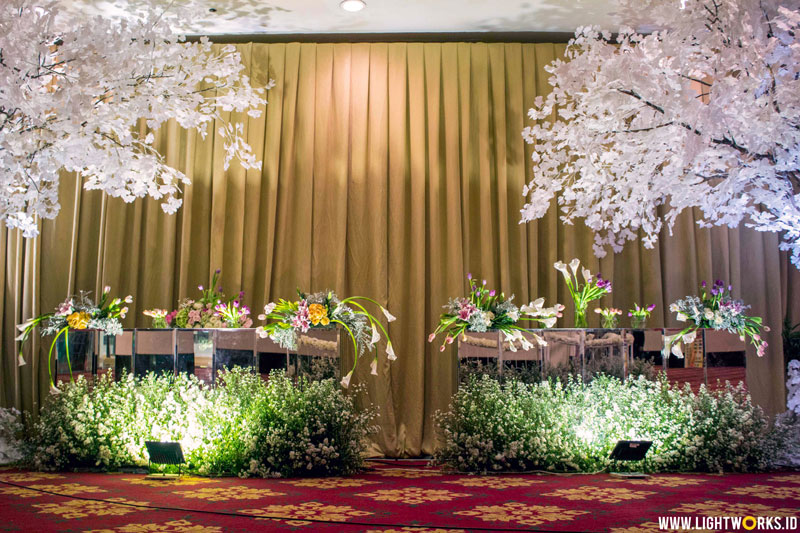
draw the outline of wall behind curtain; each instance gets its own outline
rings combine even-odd
[[[563,53],[564,45],[500,43],[287,44],[238,45],[255,86],[277,81],[262,118],[233,117],[245,120],[248,140],[263,161],[262,170],[224,169],[220,141],[168,126],[157,132],[157,144],[169,163],[184,171],[194,183],[184,191],[184,207],[174,217],[163,214],[155,200],[129,203],[82,190],[73,175],[63,176],[60,217],[43,223],[39,239],[23,240],[16,231],[0,231],[0,244],[7,256],[0,267],[3,359],[0,397],[5,404],[36,410],[47,393],[47,373],[41,341],[26,349],[27,366],[16,367],[13,324],[52,308],[69,294],[111,285],[116,294],[136,296],[125,326],[148,324],[140,312],[153,306],[172,308],[180,298],[193,295],[214,269],[222,267],[224,288],[229,294],[242,289],[256,312],[266,301],[292,297],[296,288],[313,291],[330,288],[347,295],[366,295],[386,304],[399,319],[390,328],[399,360],[390,366],[381,350],[378,378],[370,377],[366,357],[354,381],[367,383],[369,400],[379,406],[381,432],[375,439],[373,452],[413,456],[432,451],[436,441],[431,414],[446,407],[454,385],[454,353],[441,353],[425,341],[448,297],[464,293],[468,271],[525,303],[539,296],[569,305],[562,327],[572,325],[570,298],[552,263],[576,257],[615,282],[614,292],[601,303],[627,309],[633,302],[658,304],[652,323],[676,325],[664,310],[675,299],[693,293],[702,279],[726,278],[772,328],[769,355],[761,360],[748,354],[748,380],[755,399],[769,412],[781,411],[784,403],[780,324],[786,310],[798,301],[800,278],[777,249],[778,236],[741,229],[698,229],[690,212],[681,217],[671,238],[666,234],[653,251],[630,243],[621,254],[598,260],[591,252],[592,236],[583,226],[563,226],[553,208],[540,222],[518,225],[522,185],[533,177],[529,149],[520,136],[534,98],[549,91],[544,66]]]

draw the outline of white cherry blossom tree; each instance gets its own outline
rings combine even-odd
[[[127,201],[147,196],[164,200],[161,207],[172,213],[180,206],[179,187],[190,182],[184,174],[166,164],[164,157],[153,148],[153,134],[140,135],[136,126],[141,119],[153,131],[172,118],[183,128],[198,130],[204,137],[214,127],[227,150],[225,165],[235,158],[246,168],[260,167],[243,137],[243,126],[224,120],[223,112],[235,111],[258,117],[266,88],[252,88],[240,57],[232,45],[215,51],[207,40],[189,43],[171,30],[167,12],[151,9],[130,20],[80,16],[60,11],[56,2],[37,3],[6,0],[0,3],[0,218],[9,228],[20,228],[27,238],[38,234],[37,218],[54,218],[59,211],[58,192],[59,176],[62,171],[76,172],[86,189],[98,189]]]
[[[609,33],[593,27],[578,28],[568,47],[565,60],[555,60],[547,69],[553,90],[546,98],[538,98],[528,115],[535,123],[523,131],[524,138],[534,145],[534,177],[524,190],[528,201],[522,210],[523,222],[543,217],[555,196],[567,224],[580,217],[595,233],[595,253],[602,257],[609,246],[619,252],[624,242],[641,236],[646,247],[653,246],[664,223],[671,229],[677,215],[687,208],[700,208],[702,226],[745,224],[760,231],[781,232],[781,248],[791,252],[792,262],[800,268],[800,57],[798,0],[618,0],[620,10],[633,25],[646,23],[655,30],[647,35],[623,26],[614,41]]]

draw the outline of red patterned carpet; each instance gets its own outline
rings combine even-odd
[[[659,475],[643,480],[619,480],[606,475],[510,475],[484,476],[446,475],[432,468],[374,463],[371,470],[355,477],[275,480],[184,478],[177,482],[147,481],[141,474],[49,473],[0,470],[0,529],[11,531],[92,531],[130,533],[169,532],[213,533],[225,531],[345,531],[431,532],[436,531],[556,531],[634,533],[658,532],[658,516],[800,516],[800,473],[723,475]]]

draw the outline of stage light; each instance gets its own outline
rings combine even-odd
[[[636,440],[638,441],[628,440],[619,440],[611,453],[610,459],[620,461],[641,461],[645,460],[646,455],[652,444],[652,441]],[[616,473],[612,472],[612,476],[631,479],[640,478],[648,478],[646,474],[639,472]]]
[[[341,0],[340,7],[346,11],[351,12],[356,12],[360,11],[366,7],[366,3],[362,0]]]
[[[157,479],[162,480],[167,479],[176,479],[180,477],[181,473],[181,466],[185,461],[180,443],[178,442],[164,442],[146,441],[145,443],[149,458],[148,463],[148,472],[151,464],[174,465],[178,465],[178,474],[156,474],[149,472],[145,479]]]

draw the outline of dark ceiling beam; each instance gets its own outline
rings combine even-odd
[[[214,43],[246,43],[250,42],[265,43],[310,42],[314,43],[407,42],[511,42],[534,43],[567,43],[575,34],[568,32],[451,32],[447,33],[291,33],[228,34],[206,35]],[[200,35],[189,35],[186,40],[197,41]]]

